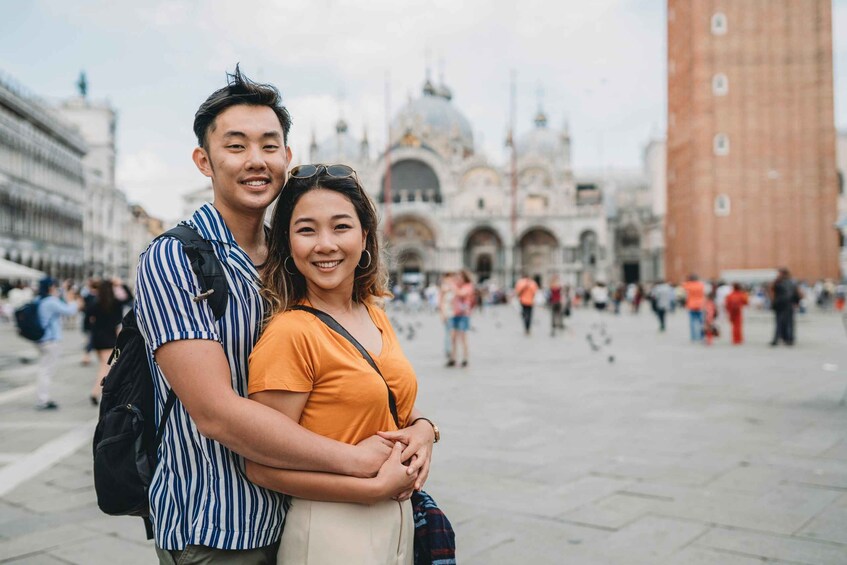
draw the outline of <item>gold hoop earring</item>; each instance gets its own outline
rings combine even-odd
[[[361,256],[357,266],[361,269],[366,269],[370,267],[372,262],[372,257],[370,252],[366,249],[364,249],[362,253],[362,257],[366,252],[367,254],[368,260],[367,264],[363,266],[359,263],[361,263]]]
[[[290,271],[287,265],[288,260],[292,259],[293,258],[289,255],[284,261],[283,263],[283,267],[286,273],[287,273],[292,276],[294,276],[298,273]]]

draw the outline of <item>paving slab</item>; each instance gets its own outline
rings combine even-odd
[[[400,340],[419,377],[418,407],[441,427],[443,441],[436,446],[428,489],[455,525],[461,563],[486,564],[507,563],[613,565],[797,563],[847,563],[847,500],[847,408],[837,405],[847,383],[847,346],[839,317],[817,313],[802,318],[797,347],[770,349],[770,316],[753,316],[746,328],[748,343],[738,348],[720,340],[711,348],[688,343],[686,317],[680,312],[670,317],[668,333],[658,334],[652,315],[605,316],[579,308],[568,322],[570,331],[551,339],[547,333],[548,313],[541,309],[532,337],[523,336],[518,315],[509,308],[494,308],[474,317],[469,368],[445,368],[441,348],[443,329],[435,315],[390,312],[403,330]],[[0,561],[7,563],[155,563],[155,554],[138,518],[110,518],[99,513],[91,486],[91,445],[82,445],[0,496]],[[86,399],[94,368],[78,366],[81,336],[68,328],[54,390],[61,409],[51,415],[33,411],[32,385],[35,367],[8,360],[22,344],[0,325],[0,356],[7,360],[0,368],[0,469],[22,461],[52,441],[91,421],[97,413]],[[601,351],[593,352],[584,336],[602,331],[612,339]],[[827,362],[845,369],[836,374],[822,369]]]
[[[840,543],[847,544],[847,495],[843,495],[831,505],[813,518],[801,529],[797,533],[798,536]]]
[[[724,550],[765,560],[776,559],[808,565],[842,565],[847,562],[847,548],[843,545],[818,542],[800,539],[794,537],[770,535],[753,531],[745,531],[716,527],[696,541],[696,546]]]

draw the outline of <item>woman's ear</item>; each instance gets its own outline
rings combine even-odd
[[[362,242],[363,250],[366,249],[367,238],[368,236],[368,231],[364,230],[363,231],[363,237]]]

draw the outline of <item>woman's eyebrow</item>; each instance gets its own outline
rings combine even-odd
[[[308,217],[300,217],[293,222],[295,226],[300,223],[311,222],[315,222],[316,220],[312,218]],[[348,219],[353,219],[352,215],[344,213],[345,214],[338,214],[331,217],[331,220]]]

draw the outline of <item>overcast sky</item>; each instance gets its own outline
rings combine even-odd
[[[319,140],[332,134],[339,115],[344,117],[357,137],[367,128],[373,152],[385,144],[385,84],[388,77],[392,115],[411,97],[419,96],[428,60],[436,80],[441,73],[454,94],[453,102],[472,124],[477,149],[495,163],[503,162],[503,141],[508,123],[510,69],[517,70],[517,135],[530,130],[540,97],[552,128],[570,121],[575,168],[640,167],[642,147],[653,137],[662,135],[665,125],[666,26],[664,0],[560,0],[556,1],[446,0],[283,0],[114,2],[110,0],[38,1],[0,0],[0,70],[48,101],[73,96],[79,71],[86,70],[91,100],[107,99],[118,111],[118,185],[155,215],[175,220],[183,210],[179,194],[202,187],[205,180],[195,169],[189,157],[196,142],[191,131],[194,112],[209,93],[225,84],[225,72],[240,62],[248,77],[278,85],[295,122],[290,140],[297,161],[308,160],[308,145],[313,129]],[[835,0],[833,11],[837,126],[847,128],[847,0]]]

